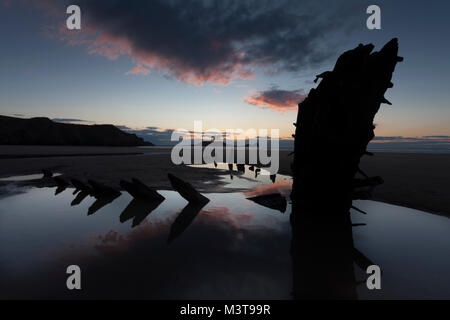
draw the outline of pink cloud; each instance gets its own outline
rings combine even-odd
[[[301,90],[293,90],[291,91],[278,89],[277,87],[272,87],[271,89],[264,91],[258,91],[255,95],[245,98],[245,102],[257,106],[265,108],[269,108],[281,112],[289,112],[296,111],[299,103],[305,99],[307,95],[303,94]]]
[[[136,67],[126,73],[127,75],[131,74],[138,75],[136,74],[148,75],[150,73],[150,69],[146,67],[141,64],[138,64]]]

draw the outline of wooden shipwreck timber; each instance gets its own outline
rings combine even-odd
[[[320,74],[315,80],[322,79],[317,88],[311,90],[308,96],[299,106],[295,134],[294,157],[292,165],[293,178],[291,226],[293,235],[291,249],[294,276],[293,289],[294,298],[331,299],[356,299],[356,281],[353,268],[354,261],[364,269],[373,263],[354,248],[350,212],[353,200],[369,198],[371,188],[383,182],[380,177],[367,177],[359,167],[360,158],[369,154],[366,150],[368,144],[374,136],[374,117],[382,104],[391,104],[384,96],[385,92],[393,86],[391,80],[396,64],[403,60],[398,55],[398,39],[392,39],[378,52],[372,52],[374,48],[373,44],[361,45],[344,53],[339,57],[333,70]],[[363,177],[355,178],[358,172]]]
[[[88,215],[92,215],[102,208],[116,199],[121,195],[121,192],[115,188],[94,180],[90,179],[86,182],[73,178],[68,181],[60,176],[56,176],[48,169],[42,169],[44,185],[57,186],[55,195],[59,194],[69,187],[74,187],[73,195],[77,195],[71,203],[71,207],[78,205],[88,196],[94,197],[97,200],[88,208]],[[132,228],[138,225],[166,199],[159,192],[151,188],[137,178],[131,178],[131,181],[123,180],[120,181],[120,187],[131,195],[133,199],[123,211],[120,216],[120,221],[124,222],[132,219]],[[200,211],[210,200],[200,193],[189,183],[169,173],[168,177],[173,189],[189,202],[180,213],[172,226],[168,240],[169,244],[185,230]]]

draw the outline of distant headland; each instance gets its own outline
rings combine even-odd
[[[0,145],[64,145],[87,146],[153,146],[152,142],[147,142],[133,134],[127,133],[112,125],[90,125],[59,123],[44,117],[26,119],[4,116],[0,116]]]

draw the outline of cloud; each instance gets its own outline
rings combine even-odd
[[[446,153],[450,153],[450,136],[441,136],[437,135],[435,136],[412,137],[394,136],[383,136],[375,137],[368,147],[368,149],[372,151],[393,152],[413,152]]]
[[[245,98],[246,102],[253,105],[258,106],[265,108],[270,108],[277,111],[281,112],[285,112],[296,111],[299,103],[304,100],[306,96],[302,90],[285,90],[279,89],[275,85],[269,89],[264,91],[260,91],[256,94],[252,96]]]
[[[136,67],[126,73],[127,75],[132,74],[136,75],[137,74],[148,75],[150,72],[150,68],[143,66],[140,62]]]
[[[121,130],[128,131],[128,130],[132,130],[133,129],[129,127],[124,125],[115,125],[115,127]]]
[[[284,71],[295,72],[313,67],[325,61],[335,53],[336,47],[333,41],[335,33],[348,28],[357,9],[348,2],[338,5],[331,1],[325,7],[312,0],[299,1],[295,0],[268,1],[254,0],[234,0],[212,1],[178,0],[120,1],[80,0],[76,3],[82,8],[82,32],[72,32],[63,27],[59,30],[61,39],[73,45],[86,45],[89,54],[99,54],[113,60],[125,55],[137,64],[136,68],[131,70],[127,74],[147,74],[152,70],[167,74],[180,80],[200,85],[206,82],[210,82],[224,85],[237,78],[247,79],[255,76],[255,71],[258,67],[271,74]],[[58,7],[62,3],[53,1]]]
[[[432,136],[413,137],[395,136],[377,136],[372,139],[377,143],[380,141],[404,142],[428,142],[432,143],[449,142],[450,140],[450,136],[439,135],[436,135]]]
[[[433,139],[450,139],[450,136],[441,135],[437,135],[435,136],[425,136],[422,138]]]
[[[68,123],[91,123],[91,121],[84,120],[80,119],[68,118],[54,118],[51,120],[55,122]]]

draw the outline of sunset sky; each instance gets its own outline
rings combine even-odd
[[[394,86],[386,95],[392,106],[383,105],[376,119],[376,135],[414,137],[438,135],[450,136],[450,59],[449,22],[450,1],[376,1],[381,8],[381,30],[367,30],[366,25],[366,9],[373,1],[191,1],[187,0],[157,1],[10,1],[0,0],[1,47],[0,54],[0,114],[30,117],[43,116],[62,121],[93,123],[109,123],[130,128],[162,131],[179,128],[192,129],[194,120],[203,120],[204,129],[253,128],[279,128],[282,137],[289,137],[294,130],[292,125],[296,117],[296,104],[312,89],[315,75],[332,68],[339,54],[362,43],[373,43],[377,50],[394,36],[399,39],[400,55],[406,59],[396,68],[393,80]],[[80,31],[70,31],[65,28],[67,4],[79,4],[82,12],[82,26]]]

